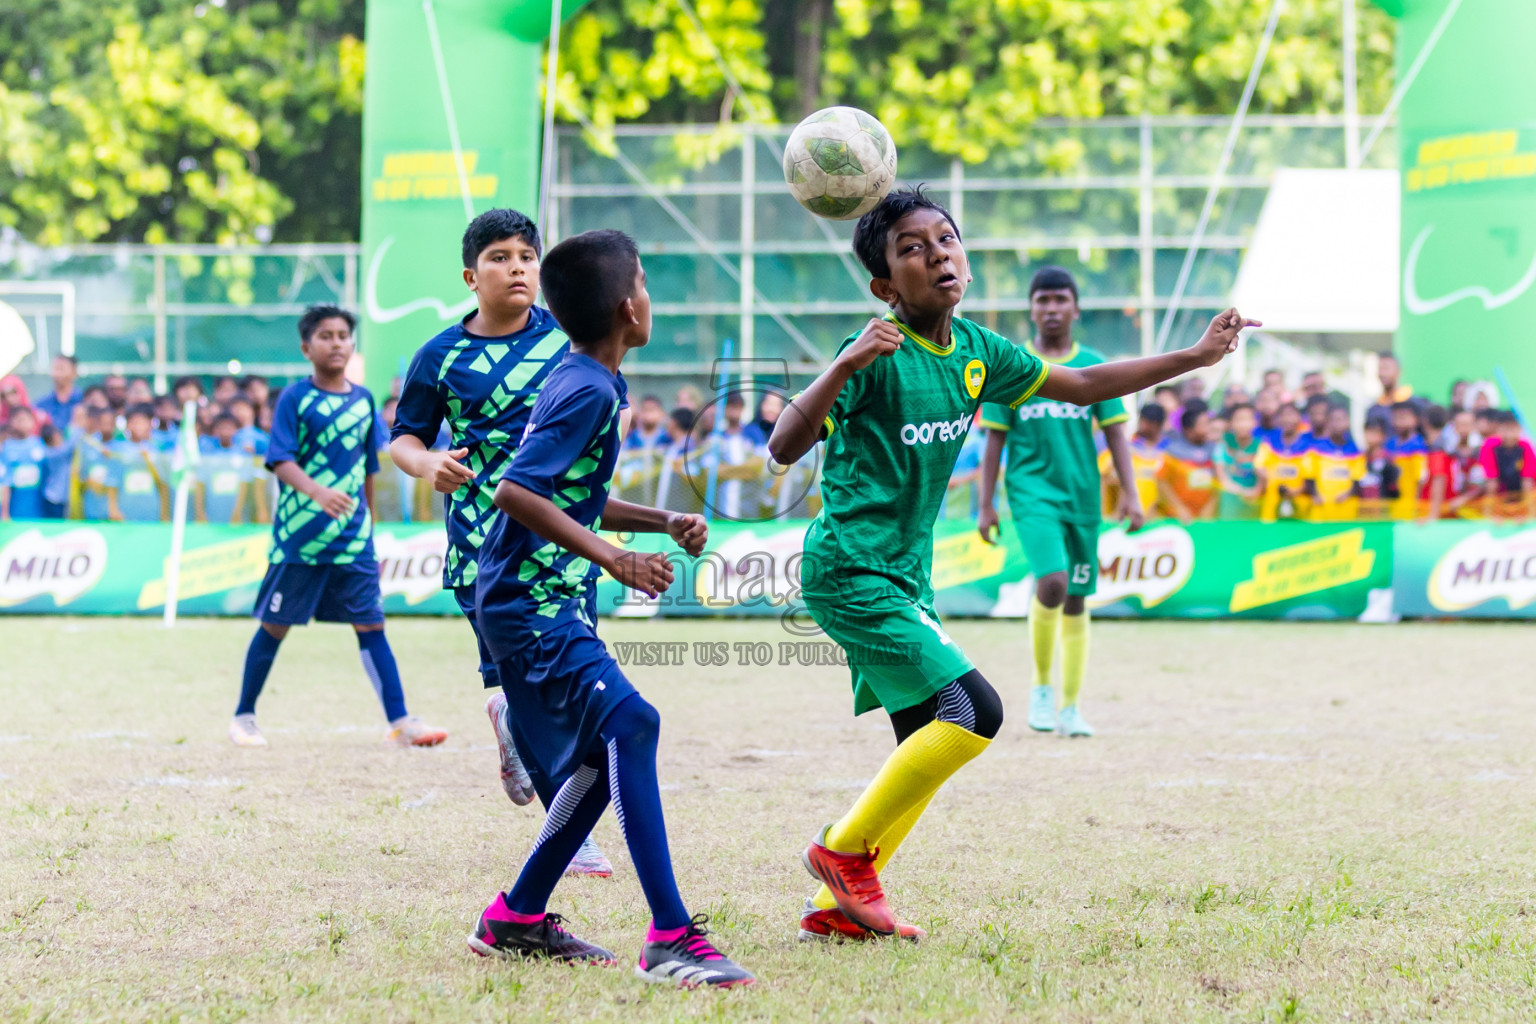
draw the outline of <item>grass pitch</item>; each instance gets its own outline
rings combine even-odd
[[[246,621],[187,621],[171,634],[143,620],[0,618],[0,1017],[9,1020],[644,1021],[1330,1021],[1527,1020],[1536,997],[1532,725],[1536,713],[1524,626],[1099,623],[1084,710],[1101,735],[1082,742],[1030,734],[1023,723],[1028,639],[1022,623],[953,623],[953,634],[1005,696],[1012,715],[995,745],[948,786],[885,875],[894,906],[932,933],[924,945],[808,946],[794,941],[800,903],[813,887],[797,856],[817,827],[841,812],[891,748],[891,733],[879,715],[853,720],[844,670],[826,667],[630,668],[632,677],[664,716],[660,771],[680,884],[690,908],[710,912],[723,948],[759,974],[760,986],[726,994],[646,988],[626,971],[485,962],[467,952],[463,937],[490,896],[510,884],[543,816],[502,796],[468,628],[461,621],[391,621],[411,708],[452,733],[446,746],[428,751],[384,749],[380,714],[344,627],[297,629],[285,644],[260,708],[270,750],[236,750],[224,736],[251,627]],[[595,834],[617,865],[614,879],[566,881],[552,903],[582,935],[633,958],[648,915],[611,814]],[[780,641],[768,623],[606,623],[611,640]]]

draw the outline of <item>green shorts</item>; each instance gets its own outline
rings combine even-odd
[[[1099,525],[1065,522],[1053,516],[1033,514],[1015,519],[1014,525],[1031,572],[1036,580],[1058,572],[1066,572],[1068,580],[1068,595],[1088,597],[1095,592],[1098,573],[1097,548]]]
[[[880,708],[892,713],[920,704],[975,667],[942,627],[932,605],[931,593],[918,601],[884,577],[873,575],[844,576],[836,593],[804,593],[805,606],[819,627],[844,650],[850,668],[856,715]]]

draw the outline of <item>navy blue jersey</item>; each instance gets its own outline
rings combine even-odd
[[[316,502],[286,485],[281,486],[273,518],[272,563],[341,564],[373,560],[371,511],[367,507],[363,490],[365,476],[379,472],[374,398],[366,388],[353,384],[346,393],[326,392],[307,379],[286,387],[276,403],[266,461],[269,471],[282,462],[293,462],[319,485],[347,493],[355,502],[353,514],[345,520],[332,519]]]
[[[475,583],[479,551],[496,516],[494,488],[522,436],[541,386],[568,351],[568,340],[548,311],[532,306],[528,324],[519,333],[489,338],[468,332],[461,321],[428,341],[413,358],[402,386],[391,436],[413,435],[429,448],[435,445],[445,418],[449,426],[452,449],[468,448],[464,463],[476,476],[444,500],[449,545],[443,571],[443,587],[453,589]]]
[[[572,352],[551,372],[536,403],[519,447],[501,477],[548,499],[579,524],[595,531],[603,511],[620,446],[618,427],[619,411],[626,405],[627,387],[622,375],[616,375],[588,356]],[[553,624],[562,613],[585,616],[592,583],[601,570],[587,560],[548,541],[506,515],[498,514],[481,550],[476,605],[489,648],[499,661]]]

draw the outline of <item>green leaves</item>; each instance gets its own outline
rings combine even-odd
[[[41,244],[120,239],[135,241],[245,242],[287,237],[311,241],[357,237],[362,0],[213,0],[195,5],[163,0],[122,0],[102,6],[82,0],[12,0],[0,14],[0,147],[0,220]]]

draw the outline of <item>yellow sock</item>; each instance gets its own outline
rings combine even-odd
[[[879,852],[873,864],[877,872],[881,872],[915,825],[931,801],[931,795],[914,805],[878,840]],[[823,884],[813,898],[813,904],[820,909],[829,910],[836,906],[836,901],[829,888]]]
[[[1075,705],[1086,674],[1089,649],[1089,615],[1085,608],[1083,614],[1062,616],[1062,646],[1063,706]]]
[[[928,800],[954,772],[985,750],[991,741],[949,722],[934,721],[913,733],[893,751],[876,776],[845,816],[827,830],[826,845],[831,850],[847,853],[861,853],[879,846],[881,839],[917,805]]]
[[[1033,600],[1029,619],[1034,667],[1033,685],[1051,685],[1051,670],[1063,616],[1060,606],[1048,609],[1037,598]]]

